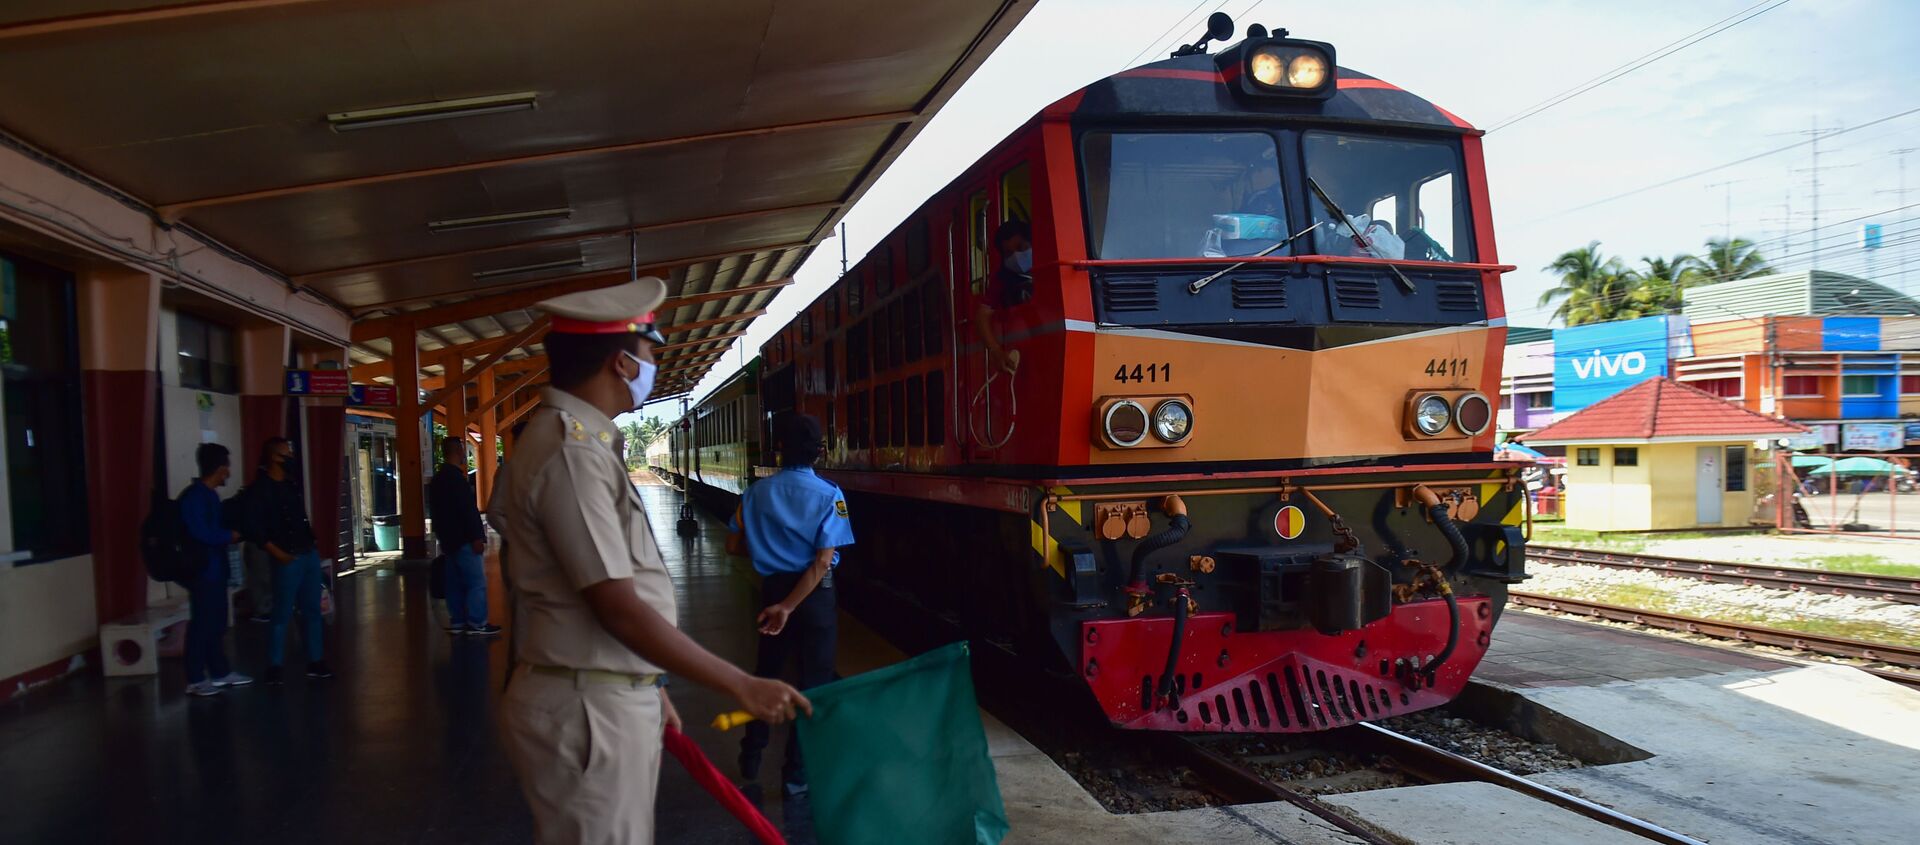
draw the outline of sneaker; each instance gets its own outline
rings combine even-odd
[[[324,661],[314,661],[309,664],[306,674],[308,678],[321,679],[326,679],[334,677],[333,673]]]
[[[221,678],[211,679],[210,683],[222,688],[231,687],[242,687],[251,685],[255,682],[253,678],[237,673],[231,672]]]
[[[807,795],[810,789],[809,784],[803,779],[796,781],[788,780],[783,785],[783,794],[789,798],[795,798]]]
[[[762,759],[761,752],[743,750],[738,757],[738,763],[743,780],[750,781],[757,780],[759,773]]]
[[[282,668],[276,665],[270,666],[264,671],[261,679],[263,683],[270,685],[279,685],[283,683],[282,672]]]
[[[272,621],[272,617],[267,614],[254,614],[249,617],[249,621],[255,623],[269,623]]]
[[[500,634],[503,630],[500,626],[493,624],[484,624],[477,626],[470,626],[465,631],[466,635],[479,636],[494,636]]]
[[[222,689],[216,682],[208,680],[190,684],[186,688],[186,693],[195,696],[214,696],[221,693]]]
[[[445,632],[452,635],[462,635],[469,632],[468,626],[462,625],[449,625],[444,628]]]

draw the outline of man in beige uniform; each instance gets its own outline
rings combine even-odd
[[[663,670],[726,693],[759,719],[778,724],[811,707],[802,695],[784,682],[754,677],[702,648],[678,630],[673,585],[622,457],[623,443],[611,417],[639,407],[652,387],[652,347],[662,341],[649,313],[664,300],[664,283],[647,277],[616,287],[558,297],[538,306],[554,320],[545,340],[552,384],[519,440],[487,510],[513,551],[507,567],[518,600],[518,663],[501,708],[505,746],[535,818],[537,839],[543,843],[651,843],[663,728],[680,724],[660,680]]]

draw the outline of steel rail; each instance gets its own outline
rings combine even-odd
[[[1431,745],[1420,740],[1371,723],[1360,723],[1351,729],[1363,744],[1420,778],[1432,782],[1483,782],[1512,790],[1652,841],[1672,845],[1706,845],[1702,841],[1617,811],[1571,794]]]
[[[1294,805],[1369,845],[1394,845],[1393,841],[1384,838],[1372,828],[1349,817],[1308,796],[1273,781],[1184,735],[1185,734],[1157,734],[1163,752],[1188,768],[1228,799],[1236,803],[1257,803],[1281,801]]]
[[[1920,604],[1920,578],[1913,578],[1766,564],[1744,564],[1696,559],[1612,552],[1554,546],[1528,545],[1527,557],[1545,562],[1596,566],[1619,569],[1653,571],[1663,574],[1710,582],[1766,587],[1776,589],[1857,596],[1909,604]]]
[[[1920,649],[1905,646],[1799,632],[1761,626],[1625,607],[1610,604],[1515,591],[1509,591],[1508,600],[1518,605],[1708,636],[1717,638],[1796,650],[1825,656],[1880,662],[1907,669],[1920,669]],[[1920,675],[1885,670],[1867,669],[1873,674],[1908,685],[1920,686]]]

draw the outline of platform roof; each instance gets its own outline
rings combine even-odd
[[[524,333],[535,318],[525,308],[545,293],[614,283],[626,277],[631,262],[668,279],[674,304],[660,320],[675,327],[663,387],[684,389],[696,383],[912,137],[1018,22],[1035,0],[944,0],[938,3],[825,0],[741,3],[317,0],[22,0],[0,6],[0,127],[18,143],[102,182],[167,223],[188,226],[355,316],[352,365],[375,364],[390,354],[393,331],[414,331],[425,362],[435,350]],[[458,118],[420,119],[419,108],[475,100]],[[504,214],[528,219],[462,228],[458,221]],[[531,344],[508,357],[538,354]]]

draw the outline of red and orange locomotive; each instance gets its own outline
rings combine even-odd
[[[1438,705],[1459,692],[1483,655],[1510,583],[1523,578],[1525,489],[1491,454],[1505,318],[1479,132],[1448,112],[1386,82],[1335,66],[1333,46],[1259,31],[1213,56],[1199,50],[1107,77],[1050,105],[933,197],[763,348],[751,391],[737,384],[695,409],[701,420],[750,400],[749,425],[676,427],[672,471],[720,493],[740,472],[698,457],[755,437],[765,416],[790,407],[818,416],[831,432],[822,471],[848,491],[860,542],[845,558],[843,583],[959,621],[971,634],[1080,677],[1116,726],[1163,730],[1308,732]]]

